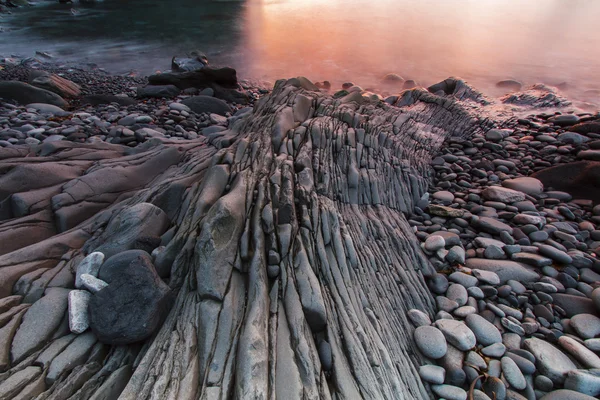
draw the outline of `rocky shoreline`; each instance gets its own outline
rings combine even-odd
[[[600,213],[593,175],[580,180],[579,186],[573,183],[593,162],[596,158],[600,135],[600,117],[591,113],[560,115],[541,113],[508,122],[505,129],[494,129],[466,140],[450,140],[431,164],[435,174],[430,190],[419,202],[410,222],[435,268],[425,274],[429,287],[436,298],[437,313],[434,325],[420,310],[410,310],[409,316],[415,325],[415,340],[420,350],[439,362],[421,367],[420,374],[438,396],[449,399],[466,399],[469,386],[475,399],[582,399],[600,396],[600,317],[600,260],[596,257],[600,247],[600,231],[596,229]],[[579,197],[557,189],[573,189]]]
[[[570,111],[570,101],[540,84],[497,100],[487,98],[463,81],[452,77],[426,89],[394,79],[400,93],[384,97],[348,83],[342,90],[301,78],[278,81],[272,90],[238,80],[232,69],[214,69],[200,58],[174,61],[174,71],[146,78],[114,76],[95,70],[33,62],[5,64],[0,72],[0,113],[0,291],[0,398],[42,399],[291,397],[324,398],[567,399],[584,400],[600,395],[600,262],[596,254],[600,245],[600,190],[595,173],[600,155],[600,114]]]

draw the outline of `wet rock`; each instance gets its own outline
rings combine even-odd
[[[199,96],[194,96],[186,99],[182,101],[182,104],[186,105],[194,112],[199,114],[206,113],[212,113],[225,116],[227,113],[231,113],[232,111],[228,104],[222,100],[207,96],[201,95]]]

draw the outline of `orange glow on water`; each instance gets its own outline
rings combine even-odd
[[[250,75],[267,78],[304,75],[314,80],[330,80],[336,82],[351,80],[364,86],[377,83],[382,75],[391,72],[427,84],[453,75],[465,77],[473,82],[484,79],[488,82],[511,78],[528,83],[542,82],[556,84],[565,81],[587,88],[596,87],[600,73],[600,35],[596,25],[600,10],[600,2],[581,0],[566,1],[562,0],[531,1],[527,0],[460,0],[452,1],[430,0],[327,0],[254,0],[247,3],[245,21],[245,49],[251,60],[248,67]]]

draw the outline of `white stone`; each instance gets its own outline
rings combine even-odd
[[[73,290],[69,292],[68,299],[68,305],[69,327],[71,331],[76,334],[82,333],[89,328],[89,323],[88,306],[91,296],[90,292],[83,290]]]
[[[104,261],[104,254],[100,252],[93,252],[84,258],[79,264],[77,268],[76,274],[75,287],[78,289],[83,288],[83,284],[81,280],[81,275],[88,274],[96,277],[102,264]]]
[[[92,293],[96,293],[108,286],[108,283],[89,274],[84,274],[81,276],[81,280],[85,288],[91,292]]]

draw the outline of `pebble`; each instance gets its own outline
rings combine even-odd
[[[564,381],[568,372],[577,369],[576,365],[560,350],[546,341],[536,338],[524,339],[524,347],[532,353],[536,359],[536,366],[540,372],[555,382],[562,384]]]
[[[95,277],[89,274],[81,274],[81,281],[86,289],[93,294],[98,292],[108,286],[106,282]]]
[[[491,323],[484,318],[477,314],[472,314],[467,316],[465,320],[466,324],[476,337],[477,342],[485,346],[488,346],[493,344],[502,342],[502,337],[498,329]]]
[[[438,329],[431,326],[422,326],[415,328],[414,337],[417,346],[423,355],[431,359],[438,359],[444,357],[447,351],[447,345],[445,335]]]
[[[458,349],[464,351],[472,349],[476,343],[476,339],[473,333],[462,321],[450,320],[445,319],[443,320],[439,320],[435,322],[435,326],[442,332],[447,341]]]
[[[467,392],[463,389],[459,387],[443,384],[445,385],[432,385],[431,388],[435,394],[442,398],[449,400],[467,400]]]
[[[419,367],[419,374],[421,378],[425,381],[436,385],[440,385],[444,383],[445,377],[446,372],[444,368],[438,366],[432,365],[424,365]]]
[[[431,252],[435,252],[445,247],[445,242],[444,238],[438,235],[430,235],[425,242],[424,246],[426,250]]]
[[[527,384],[525,378],[515,362],[509,357],[502,357],[501,361],[502,369],[504,376],[512,388],[513,387],[518,390],[524,390]]]
[[[427,326],[431,325],[431,321],[428,315],[423,312],[423,311],[416,309],[410,309],[407,314],[409,318],[415,327],[426,326]]]

